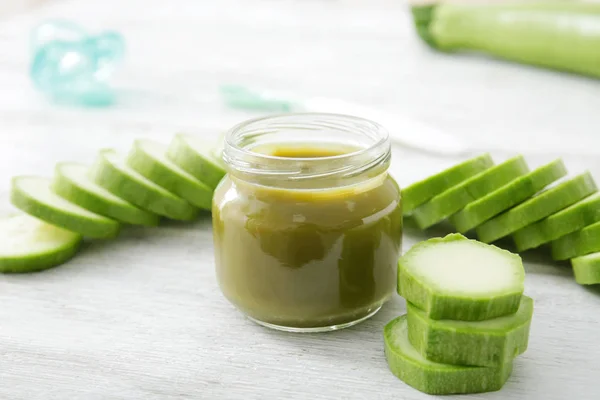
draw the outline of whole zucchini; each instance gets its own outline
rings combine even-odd
[[[412,11],[417,31],[421,38],[432,47],[445,52],[468,51],[477,51],[508,60],[547,68],[596,77],[600,77],[600,3],[591,3],[578,1],[558,2],[546,2],[497,4],[438,4],[412,7]]]

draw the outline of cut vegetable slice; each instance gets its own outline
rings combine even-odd
[[[491,243],[516,231],[528,225],[538,221],[577,202],[593,193],[597,191],[596,185],[590,173],[586,172],[542,192],[530,199],[484,223],[475,229],[480,240],[486,243]]]
[[[210,210],[212,205],[213,189],[201,182],[171,161],[166,158],[166,147],[158,143],[148,140],[137,140],[134,145],[127,159],[128,165],[142,175],[171,192],[179,196],[193,205],[206,210]]]
[[[14,214],[0,219],[0,230],[4,236],[0,246],[0,273],[21,273],[39,271],[51,268],[64,263],[73,257],[79,248],[82,239],[81,235],[49,224],[25,214]]]
[[[570,206],[538,222],[521,229],[517,231],[512,235],[518,251],[523,251],[529,249],[534,248],[557,239],[570,233],[574,232],[594,223],[600,221],[600,193],[597,192],[581,201]]]
[[[57,165],[54,180],[52,186],[53,191],[67,200],[95,213],[109,217],[124,223],[154,226],[158,224],[159,218],[157,215],[141,209],[126,201],[93,182],[89,176],[89,168],[85,165],[73,163],[61,163]]]
[[[221,162],[214,156],[214,150],[210,144],[195,136],[184,134],[177,134],[173,139],[167,151],[167,157],[173,162],[193,176],[214,190],[225,174],[225,170]]]
[[[553,260],[565,260],[596,252],[600,252],[600,222],[597,222],[582,229],[564,236],[556,240],[551,243],[551,252]]]
[[[511,361],[515,357],[525,352],[527,348],[531,321],[533,313],[533,299],[522,295],[519,310],[514,314],[488,320],[474,322],[447,320],[438,321],[427,318],[425,313],[410,303],[407,304],[407,311],[408,333],[411,344],[424,358],[439,363],[459,365],[486,366],[498,366]]]
[[[436,363],[424,358],[413,348],[409,340],[406,314],[389,322],[384,329],[384,342],[386,359],[391,372],[408,385],[424,393],[437,395],[479,393],[500,390],[509,378],[512,371],[512,361],[497,367],[462,366]]]
[[[399,259],[398,284],[399,294],[411,303],[423,310],[428,317],[435,320],[448,319],[467,321],[480,321],[515,313],[518,309],[524,288],[524,270],[521,258],[517,255],[502,249],[473,240],[470,240],[459,234],[450,234],[443,238],[433,238],[415,245]]]
[[[118,235],[120,228],[120,223],[87,210],[60,197],[50,189],[51,182],[49,179],[38,177],[22,176],[13,178],[11,194],[11,202],[19,209],[31,215],[48,223],[83,235],[92,238],[111,238]]]
[[[516,178],[528,172],[528,168],[522,156],[518,156],[492,167],[464,181],[442,193],[414,210],[413,217],[420,229],[425,229],[449,217],[463,208],[469,203],[476,200],[497,189]]]
[[[464,233],[472,229],[491,218],[529,198],[548,185],[566,175],[567,171],[562,160],[558,159],[512,181],[498,189],[475,201],[469,204],[463,209],[454,215],[450,217],[450,221],[456,228],[460,232]]]
[[[197,215],[198,209],[179,197],[151,181],[127,165],[121,156],[115,151],[111,149],[105,149],[100,152],[97,162],[92,168],[91,175],[95,182],[114,194],[135,205],[151,212],[176,220],[193,220]]]
[[[402,190],[403,209],[404,214],[408,214],[416,208],[441,193],[477,174],[493,166],[493,161],[490,155],[486,153],[463,162],[420,181],[414,183]]]
[[[600,284],[600,253],[594,253],[572,259],[571,261],[574,272],[576,282],[583,285]]]

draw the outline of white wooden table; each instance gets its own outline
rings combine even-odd
[[[476,57],[439,55],[426,48],[414,37],[405,5],[398,1],[138,0],[64,1],[0,20],[0,209],[8,209],[9,177],[20,174],[50,175],[55,162],[67,160],[90,162],[101,146],[126,150],[134,138],[149,137],[167,142],[175,131],[185,130],[213,136],[251,114],[231,111],[220,105],[216,90],[220,83],[237,82],[313,95],[331,96],[403,113],[460,136],[480,150],[489,150],[498,161],[521,151],[533,167],[561,155],[573,173],[589,168],[600,180],[600,82]],[[382,329],[386,322],[405,311],[404,301],[398,296],[370,321],[337,333],[314,335],[283,334],[262,328],[243,318],[220,294],[215,280],[210,219],[193,224],[169,224],[157,229],[127,229],[118,241],[89,243],[69,264],[37,275],[0,276],[0,400],[193,399],[428,399],[389,373],[383,356]],[[526,292],[537,301],[528,352],[517,360],[513,376],[501,392],[469,396],[473,399],[531,400],[600,399],[600,289],[577,286],[567,265],[554,265],[543,252],[525,255],[527,273]],[[87,110],[50,104],[32,89],[27,75],[28,57],[27,37],[34,24],[48,17],[71,17],[94,29],[113,28],[122,31],[128,40],[129,57],[118,79],[122,102],[112,109]],[[403,185],[456,161],[395,148],[392,172]],[[405,249],[427,235],[406,234]]]

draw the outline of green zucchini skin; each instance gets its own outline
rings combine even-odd
[[[474,51],[515,62],[556,70],[600,78],[600,4],[575,2],[537,2],[526,4],[476,5],[445,4],[414,7],[412,11],[416,31],[425,42],[437,50],[448,52],[467,51]]]
[[[415,6],[411,8],[414,23],[417,34],[421,37],[421,39],[433,48],[437,48],[436,42],[434,38],[430,32],[429,27],[433,19],[433,13],[437,6],[433,5],[425,5],[423,6]]]
[[[571,261],[576,282],[582,285],[589,285],[600,284],[600,253],[594,253],[574,258]]]

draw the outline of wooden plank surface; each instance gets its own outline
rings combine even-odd
[[[9,177],[20,174],[49,175],[56,161],[91,161],[99,147],[113,147],[126,151],[134,138],[147,137],[167,142],[175,131],[186,130],[211,137],[252,114],[228,110],[218,101],[218,84],[232,82],[292,91],[304,95],[331,96],[405,114],[465,139],[477,150],[488,151],[499,161],[522,151],[532,168],[561,155],[573,174],[587,168],[600,178],[600,83],[593,80],[524,67],[480,57],[440,55],[429,50],[415,38],[404,3],[390,0],[357,1],[179,0],[102,0],[63,2],[0,21],[0,209],[8,209]],[[189,224],[169,224],[157,229],[127,229],[118,241],[88,243],[78,257],[63,267],[35,275],[0,276],[0,399],[22,400],[85,399],[429,399],[401,382],[388,372],[383,353],[382,326],[405,310],[404,301],[397,296],[372,319],[356,327],[335,333],[316,335],[291,335],[266,330],[244,319],[222,296],[215,281],[210,220]],[[543,251],[527,254],[526,293],[536,300],[529,352],[517,359],[514,374],[501,392],[468,396],[472,399],[530,400],[599,399],[600,345],[600,289],[577,286],[567,265],[554,265]],[[74,18],[92,29],[114,28],[124,33],[128,42],[128,58],[117,79],[122,101],[112,109],[89,110],[50,104],[32,89],[28,76],[28,36],[33,25],[48,17]],[[395,147],[392,172],[402,186],[453,163],[457,158],[438,158]],[[409,232],[405,236],[405,249],[428,235]]]

